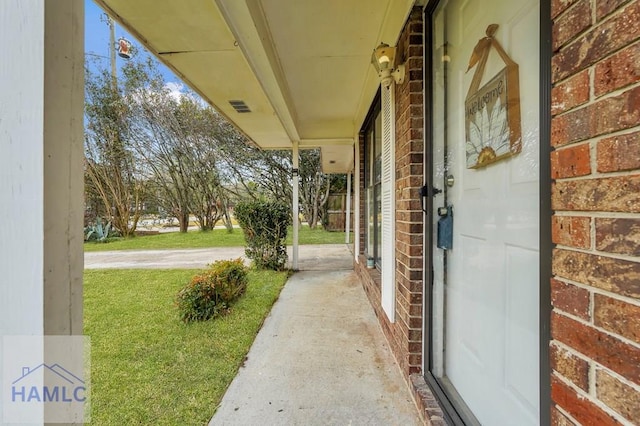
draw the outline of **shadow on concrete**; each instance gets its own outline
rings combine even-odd
[[[371,307],[353,269],[353,258],[349,248],[345,245],[300,254],[300,271],[291,276],[256,338],[244,364],[229,388],[211,420],[210,425],[417,425],[422,423],[408,387],[402,376]]]

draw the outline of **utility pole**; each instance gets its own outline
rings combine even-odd
[[[116,50],[115,37],[115,22],[108,14],[104,13],[100,18],[101,21],[106,23],[109,28],[110,34],[109,45],[111,73],[112,83],[112,88],[114,91],[117,90],[117,80],[116,57]]]
[[[111,72],[113,91],[117,90],[117,78],[116,61],[115,38],[115,22],[109,15],[107,18],[110,31],[110,52]]]

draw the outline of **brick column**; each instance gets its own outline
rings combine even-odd
[[[552,258],[552,317],[551,368],[552,420],[554,424],[591,424],[606,425],[640,420],[640,41],[640,1],[575,1],[553,0],[552,119],[551,159],[552,189],[552,239],[556,245]]]

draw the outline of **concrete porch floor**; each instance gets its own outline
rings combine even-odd
[[[422,424],[409,390],[391,353],[373,311],[351,266],[345,267],[344,259],[351,263],[352,255],[345,245],[312,262],[301,259],[300,265],[307,265],[310,271],[303,267],[290,278],[253,344],[245,363],[230,386],[209,425],[413,425]]]

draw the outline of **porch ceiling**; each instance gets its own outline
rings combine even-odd
[[[186,2],[171,0],[95,0],[164,63],[259,146],[266,149],[280,148],[291,149],[293,141],[300,141],[300,147],[321,147],[323,168],[326,173],[343,173],[353,170],[353,143],[380,82],[370,64],[371,52],[381,41],[394,45],[415,0],[190,0]],[[252,112],[238,113],[228,101],[244,101]]]

